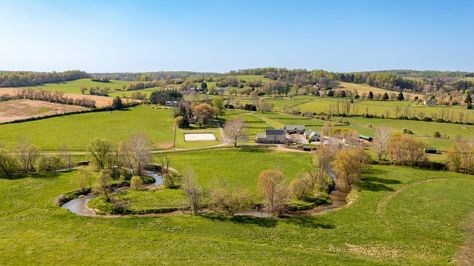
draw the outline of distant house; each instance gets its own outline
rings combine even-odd
[[[311,144],[311,142],[319,142],[320,140],[320,133],[315,131],[314,131],[308,136],[308,140]]]
[[[282,129],[288,134],[303,134],[305,131],[305,125],[284,125]]]
[[[265,131],[265,133],[260,133],[256,135],[256,141],[257,143],[274,144],[284,144],[285,142],[285,131],[281,130],[270,129]]]
[[[427,99],[429,100],[424,100],[423,103],[424,105],[431,106],[435,106],[436,104],[434,100],[432,99]]]

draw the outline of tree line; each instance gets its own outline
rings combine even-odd
[[[46,83],[50,83],[61,82],[79,79],[85,78],[89,78],[91,76],[89,74],[83,71],[75,70],[69,70],[71,71],[57,72],[30,72],[22,71],[4,72],[0,72],[0,87],[10,87],[31,86],[38,85]]]

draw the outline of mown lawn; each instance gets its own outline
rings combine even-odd
[[[438,172],[386,166],[374,166],[365,176],[355,203],[343,209],[313,217],[289,218],[284,219],[230,218],[212,215],[193,217],[185,215],[175,216],[109,219],[81,217],[53,205],[52,201],[57,195],[77,188],[73,172],[46,176],[34,176],[11,180],[0,178],[0,259],[2,265],[49,264],[97,264],[106,265],[180,264],[207,265],[211,264],[338,265],[392,265],[397,264],[446,265],[452,263],[452,259],[463,239],[468,215],[474,211],[474,177],[446,172]],[[237,184],[242,180],[253,180],[256,171],[252,167],[260,161],[266,164],[278,155],[263,153],[253,156],[241,152],[238,163],[247,162],[241,167],[233,166],[237,152],[229,153],[218,152],[215,156],[204,153],[184,153],[173,157],[176,168],[178,162],[185,160],[192,165],[204,185],[211,178],[207,175],[230,176]],[[284,169],[293,169],[295,161],[288,159],[278,162]],[[208,160],[218,158],[228,162],[214,165]],[[223,166],[239,172],[232,175],[223,171]]]

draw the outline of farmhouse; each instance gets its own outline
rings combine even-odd
[[[320,141],[320,133],[316,131],[311,131],[309,135],[308,134],[307,138],[310,143],[312,142],[316,142]]]
[[[256,135],[256,142],[259,143],[263,143],[270,144],[268,143],[279,144],[284,144],[285,142],[285,132],[282,130],[269,129],[264,132],[266,133],[260,133]]]
[[[303,134],[305,131],[305,125],[284,125],[282,129],[288,134],[294,134],[298,133],[299,134]]]

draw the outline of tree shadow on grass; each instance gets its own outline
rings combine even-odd
[[[370,169],[364,173],[364,176],[359,184],[359,189],[363,190],[376,191],[374,192],[383,191],[394,191],[396,190],[391,187],[387,186],[388,185],[392,185],[401,184],[401,181],[394,179],[384,178],[378,177],[381,175],[386,173],[386,171],[385,170],[377,169]]]
[[[53,172],[49,173],[40,173],[20,174],[16,174],[9,176],[0,176],[0,179],[15,180],[21,179],[25,178],[30,177],[38,179],[50,179],[57,178],[60,174],[60,172]],[[70,172],[68,171],[64,171],[63,173]]]
[[[276,226],[278,222],[276,219],[272,218],[263,218],[251,216],[242,215],[234,216],[227,216],[215,213],[208,213],[206,214],[201,215],[201,216],[207,219],[213,220],[214,221],[231,222],[239,224],[246,224],[255,225],[268,228]]]
[[[271,152],[271,150],[269,147],[265,146],[246,145],[245,145],[239,146],[240,149],[239,150],[243,152],[249,152],[260,153],[264,153]]]
[[[319,217],[305,216],[301,216],[297,217],[288,217],[283,220],[289,224],[296,225],[301,227],[310,228],[332,229],[335,229],[335,225],[329,223],[324,221]]]

